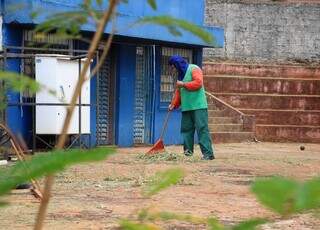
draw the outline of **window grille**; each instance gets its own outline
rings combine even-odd
[[[109,54],[104,61],[103,64],[99,70],[99,74],[97,80],[97,119],[96,132],[98,145],[109,145],[114,143],[113,132],[113,126],[114,120],[113,122],[114,116],[113,118],[114,110],[114,84],[113,65],[112,58]]]
[[[135,104],[134,125],[134,142],[135,144],[139,144],[144,143],[145,134],[144,130],[145,126],[145,109],[146,92],[144,91],[145,87],[145,81],[144,83],[145,77],[145,55],[144,48],[142,47],[137,47],[136,54],[136,71],[135,92]]]
[[[136,68],[135,91],[135,102],[134,125],[134,143],[137,144],[146,143],[150,143],[151,138],[152,120],[153,112],[152,114],[153,102],[153,97],[154,71],[154,51],[153,47],[149,46],[143,47],[137,47],[136,54]]]
[[[30,30],[24,30],[23,35],[23,47],[30,48],[35,47],[44,48],[43,50],[36,49],[29,49],[23,50],[24,55],[25,54],[59,54],[68,55],[70,52],[71,44],[71,40],[63,40],[55,35],[49,34],[45,36],[40,37],[35,35],[34,31]],[[23,58],[21,65],[21,71],[24,75],[28,76],[33,79],[35,78],[35,68],[34,57],[27,58]],[[27,102],[34,102],[34,96],[28,91],[24,91],[26,92],[21,92],[23,96]],[[55,51],[49,51],[44,49],[46,48],[55,49]]]
[[[163,47],[161,53],[161,73],[160,94],[160,103],[169,103],[171,102],[174,91],[175,84],[176,80],[176,76],[172,76],[168,63],[170,57],[174,55],[179,55],[186,59],[188,63],[192,63],[193,62],[192,55],[192,50],[190,49],[170,48],[168,47]]]

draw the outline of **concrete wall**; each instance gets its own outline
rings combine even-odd
[[[263,62],[320,62],[320,2],[315,0],[303,1],[294,0],[288,1],[252,0],[207,0],[205,24],[224,27],[225,33],[225,47],[220,49],[206,49],[204,53],[205,59],[228,59],[244,61]]]

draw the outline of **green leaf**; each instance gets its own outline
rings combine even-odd
[[[104,0],[96,0],[96,2],[100,7],[102,5],[103,1]]]
[[[18,73],[12,72],[0,71],[0,80],[3,80],[5,83],[6,87],[13,90],[18,92],[23,91],[30,91],[30,93],[35,93],[40,89],[40,85],[33,79],[25,75],[22,75]]]
[[[148,219],[149,220],[150,220],[149,217],[150,216],[149,213],[148,209],[147,209],[143,208],[145,209],[140,210],[138,214],[138,220],[140,221],[144,221]]]
[[[320,208],[320,178],[315,178],[306,182],[302,184],[292,180],[277,177],[272,179],[264,180],[260,180],[254,183],[252,187],[252,191],[256,194],[258,198],[263,204],[282,215],[287,216],[291,214],[310,210]]]
[[[182,29],[189,32],[202,39],[206,43],[214,45],[214,39],[211,34],[204,30],[198,26],[185,20],[179,19],[169,16],[148,16],[148,17],[141,18],[143,19],[137,21],[137,24],[156,24],[167,27],[170,33],[171,33],[176,36],[180,36],[181,34],[178,29]]]
[[[242,222],[239,224],[233,227],[232,230],[255,230],[258,226],[267,222],[265,219],[251,219],[253,220],[249,220]]]
[[[160,220],[164,221],[173,220],[177,220],[191,223],[196,224],[205,224],[207,223],[207,219],[194,216],[190,215],[180,214],[164,211],[158,212],[149,212],[149,210],[147,209],[143,209],[139,212],[138,216],[138,220],[141,221],[147,221],[145,220],[152,221]]]
[[[30,15],[31,19],[35,19],[36,18],[39,16],[39,11],[34,11],[30,13]]]
[[[1,114],[1,110],[5,109],[7,105],[6,100],[6,93],[4,87],[1,86],[3,85],[0,85],[0,112]],[[1,84],[1,81],[0,83]]]
[[[225,227],[220,223],[219,222],[217,219],[213,218],[208,218],[208,226],[210,230],[225,230]]]
[[[314,179],[307,181],[303,184],[301,185],[297,195],[296,210],[299,211],[304,211],[312,209],[320,208],[320,178],[314,178]]]
[[[148,4],[152,7],[152,9],[156,10],[157,8],[156,0],[148,0]]]
[[[125,230],[156,230],[161,229],[153,225],[149,224],[145,224],[132,222],[127,220],[123,220],[121,221],[120,222],[120,229]]]
[[[184,174],[182,170],[178,168],[174,168],[163,172],[159,172],[148,181],[150,181],[145,189],[145,195],[150,196],[155,194],[159,192],[164,189],[168,188],[168,187],[176,184],[183,178]]]
[[[75,149],[66,151],[58,150],[34,156],[32,159],[24,162],[19,162],[14,166],[4,170],[0,170],[0,196],[8,192],[19,184],[34,179],[41,177],[45,175],[52,174],[57,172],[62,171],[68,166],[75,164],[93,161],[98,161],[103,160],[109,155],[116,150],[112,148],[97,148],[84,151],[84,150]]]
[[[9,205],[9,203],[0,201],[0,208],[4,207]]]
[[[251,189],[256,195],[260,202],[274,211],[282,215],[287,215],[292,214],[295,210],[295,204],[296,200],[295,199],[299,188],[299,184],[295,181],[279,177],[275,177],[270,179],[262,179],[258,180],[252,185]]]
[[[179,30],[179,29],[173,26],[168,26],[167,28],[172,35],[177,36],[182,36],[182,34]]]
[[[91,17],[91,13],[95,14],[89,6],[84,4],[85,5],[81,5],[82,10],[74,11],[62,12],[51,15],[42,23],[37,25],[34,31],[39,34],[39,33],[46,34],[50,33],[55,34],[56,32],[59,36],[71,39],[72,38],[78,38],[80,35],[81,26],[87,23],[89,18]]]

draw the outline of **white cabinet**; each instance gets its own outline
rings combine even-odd
[[[46,104],[44,105],[36,105],[36,134],[60,134],[67,111],[65,104],[69,104],[77,83],[79,75],[79,60],[70,60],[70,57],[61,55],[62,56],[52,55],[37,55],[35,59],[35,75],[36,79],[41,85],[43,87],[41,91],[36,94],[36,104]],[[86,134],[90,134],[90,81],[86,81],[82,88],[81,97],[81,133]],[[75,109],[67,134],[75,134],[79,133],[79,105]],[[81,66],[83,67],[85,61],[81,59]],[[90,74],[89,70],[86,75],[87,79]]]
[[[64,120],[66,116],[67,110],[66,106],[36,106],[36,134],[60,134],[62,130]],[[82,106],[81,109],[82,113],[81,114],[81,134],[90,134],[90,106]],[[76,106],[70,124],[67,134],[79,134],[79,106]]]

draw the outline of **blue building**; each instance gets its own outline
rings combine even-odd
[[[118,14],[116,22],[117,29],[110,53],[96,77],[91,79],[91,99],[90,110],[91,118],[90,127],[91,133],[89,137],[91,145],[102,145],[115,144],[119,146],[132,146],[138,144],[151,144],[155,142],[160,134],[162,126],[173,91],[173,80],[168,71],[167,61],[171,55],[180,54],[191,62],[201,66],[202,60],[202,49],[207,45],[194,35],[186,32],[181,36],[177,37],[170,34],[166,28],[156,25],[143,25],[131,27],[132,23],[144,16],[167,15],[182,19],[186,19],[210,32],[215,38],[215,46],[223,46],[224,35],[223,29],[204,27],[204,18],[205,1],[183,0],[158,0],[158,9],[154,10],[148,5],[146,0],[129,0],[128,4],[121,3],[118,8]],[[50,12],[76,10],[82,0],[1,0],[2,22],[2,48],[3,54],[12,53],[25,54],[25,58],[6,58],[4,65],[5,70],[10,71],[21,72],[32,77],[34,73],[34,59],[27,54],[49,53],[75,55],[84,50],[88,47],[87,43],[73,40],[61,40],[48,37],[43,39],[35,38],[32,30],[34,26],[44,21],[46,14],[33,19],[30,15],[33,11]],[[5,113],[6,122],[15,134],[20,133],[30,145],[34,132],[34,113],[31,105],[33,100],[31,95],[8,92],[8,106]],[[180,112],[175,111],[170,118],[169,125],[163,141],[167,144],[180,144]],[[90,40],[95,30],[95,27],[89,23],[82,27],[82,36]],[[103,40],[106,40],[112,29],[109,25],[105,31]],[[48,48],[40,48],[45,44],[49,44]],[[17,10],[10,9],[17,4]],[[101,49],[98,56],[102,53]]]

